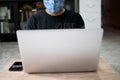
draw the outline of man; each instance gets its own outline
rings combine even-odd
[[[80,14],[70,11],[64,8],[64,6],[65,0],[43,0],[44,4],[46,8],[47,9],[39,11],[37,14],[32,15],[29,21],[28,22],[28,28],[31,29],[64,29],[79,28],[83,29],[86,27],[84,27],[85,25],[83,20],[81,16],[80,15]]]

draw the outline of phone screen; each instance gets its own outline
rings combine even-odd
[[[22,62],[14,62],[13,64],[9,69],[9,71],[22,71],[23,69]]]

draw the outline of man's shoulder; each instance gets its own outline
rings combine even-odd
[[[33,17],[38,18],[44,16],[45,12],[44,10],[39,10],[37,13],[32,15]]]
[[[70,16],[77,17],[82,16],[78,13],[70,10],[66,10],[66,14]]]

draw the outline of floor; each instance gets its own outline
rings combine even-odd
[[[108,27],[104,28],[104,36],[102,44],[101,52],[100,56],[104,58],[107,63],[111,65],[114,70],[120,75],[120,59],[119,61],[120,57],[120,30],[115,29],[111,28],[106,28]],[[18,47],[18,43],[16,42],[0,42],[0,71],[1,73],[4,67],[5,66],[7,65],[9,61],[13,59],[13,60],[16,59],[20,59],[20,56]]]
[[[114,70],[120,75],[120,29],[116,29],[109,27],[105,26],[104,31],[104,35],[101,51],[101,56],[105,59],[107,63],[111,65]]]
[[[5,65],[6,66],[7,65],[9,61],[13,59],[13,60],[16,59],[20,59],[20,56],[17,42],[0,42],[0,73],[3,69]]]

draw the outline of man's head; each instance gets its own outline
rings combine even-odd
[[[44,4],[47,10],[52,13],[56,13],[62,10],[63,9],[65,0],[43,0],[44,2]]]

